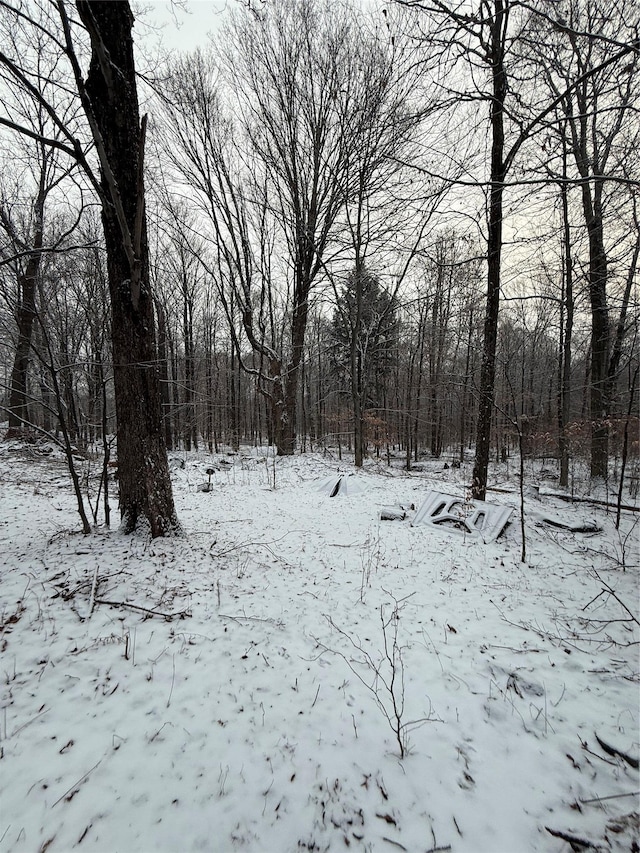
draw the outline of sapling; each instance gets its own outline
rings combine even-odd
[[[380,559],[380,534],[378,529],[376,537],[373,543],[370,535],[367,539],[361,551],[361,561],[362,567],[360,593],[360,602],[364,604],[364,595],[365,587],[370,587],[371,570],[375,565],[376,569]]]
[[[377,706],[393,731],[398,747],[400,758],[405,758],[411,751],[409,733],[434,718],[430,715],[412,720],[405,720],[405,674],[403,649],[399,641],[399,624],[402,605],[406,598],[399,601],[392,595],[393,603],[390,611],[381,605],[379,613],[383,646],[377,658],[364,648],[360,640],[355,640],[345,631],[335,624],[331,617],[326,617],[331,627],[348,640],[349,644],[359,653],[354,662],[344,654],[319,643],[323,648],[341,657],[353,673],[372,695]],[[373,677],[369,680],[362,675],[357,667],[364,667]]]

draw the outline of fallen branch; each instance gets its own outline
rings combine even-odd
[[[168,613],[143,607],[142,606],[122,601],[114,601],[95,598],[95,604],[101,604],[114,607],[121,607],[134,610],[140,612],[153,616],[159,616],[168,620],[175,618],[184,618],[191,615],[189,610],[178,611],[173,613]]]
[[[219,614],[219,618],[226,619],[236,622],[240,625],[242,621],[254,621],[272,624],[279,628],[283,627],[282,621],[267,617],[259,617],[242,615],[236,616],[225,614]]]
[[[551,490],[547,490],[539,493],[540,498],[547,497],[557,498],[564,501],[572,503],[587,503],[612,509],[616,508],[616,502],[598,499],[590,497],[581,497]],[[487,486],[486,491],[490,491],[503,494],[515,494],[515,490],[491,486]],[[631,505],[621,504],[619,509],[631,512],[640,512],[640,505]],[[466,487],[470,488],[471,484]]]
[[[573,496],[569,494],[553,491],[540,492],[540,497],[551,497],[560,499],[572,503],[587,503],[599,506],[603,506],[612,509],[616,509],[616,502],[611,500],[607,501],[590,497],[583,497]],[[629,505],[621,504],[619,509],[631,512],[640,512],[640,505]],[[497,490],[488,488],[487,490]]]

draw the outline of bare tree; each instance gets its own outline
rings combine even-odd
[[[13,308],[17,334],[11,377],[8,409],[9,425],[6,437],[10,439],[21,434],[29,425],[28,378],[31,344],[37,308],[36,301],[39,274],[44,254],[68,250],[70,236],[78,223],[78,216],[62,217],[58,214],[47,217],[47,207],[63,208],[65,195],[79,195],[73,174],[78,166],[61,155],[60,151],[43,140],[49,136],[53,142],[61,142],[62,135],[43,105],[44,99],[54,106],[69,130],[77,134],[79,105],[64,90],[57,68],[63,54],[61,46],[51,45],[47,35],[36,29],[19,26],[14,16],[4,16],[0,22],[0,33],[4,42],[23,62],[32,61],[35,99],[23,89],[10,68],[0,62],[0,84],[3,88],[3,100],[6,112],[30,130],[30,135],[16,138],[14,133],[3,135],[0,145],[3,150],[2,176],[0,180],[0,231],[4,238],[0,251],[0,262],[12,270],[17,285]]]
[[[400,6],[417,10],[429,20],[428,43],[435,46],[435,59],[442,75],[444,59],[448,57],[452,72],[464,73],[459,64],[466,63],[471,83],[466,91],[449,89],[447,103],[460,108],[461,102],[483,100],[489,108],[488,130],[490,151],[487,167],[487,290],[479,397],[475,460],[472,485],[473,498],[484,499],[486,491],[494,398],[497,336],[499,319],[503,242],[504,196],[508,178],[516,185],[527,177],[522,167],[516,174],[516,166],[522,147],[544,127],[558,105],[573,98],[573,93],[609,68],[622,68],[638,47],[637,33],[628,43],[613,40],[610,54],[582,70],[562,84],[557,92],[541,99],[530,77],[536,73],[524,63],[524,45],[533,19],[546,33],[558,27],[558,22],[549,16],[540,18],[539,9],[526,7],[514,0],[479,0],[469,6],[442,0],[395,0]],[[592,40],[597,40],[596,34],[591,32]]]
[[[618,369],[633,274],[629,276],[620,305],[620,318],[615,329],[611,326],[608,290],[611,277],[608,255],[611,242],[619,240],[619,224],[614,235],[607,235],[607,208],[612,204],[620,205],[618,181],[625,182],[625,170],[636,155],[640,136],[637,129],[637,112],[640,94],[640,51],[638,40],[639,13],[636,4],[617,4],[613,12],[610,5],[597,0],[572,0],[564,6],[561,20],[554,7],[548,7],[548,16],[556,16],[555,34],[545,51],[545,79],[552,97],[558,100],[563,141],[576,169],[583,216],[588,236],[588,283],[591,312],[590,412],[591,418],[591,476],[606,479],[608,474],[608,419],[611,413],[612,386]],[[630,49],[620,57],[620,45],[628,44]]]
[[[16,26],[36,29],[65,54],[69,67],[68,87],[74,82],[87,119],[100,167],[99,179],[92,168],[86,149],[49,100],[42,95],[33,81],[38,77],[19,57],[0,53],[0,62],[5,72],[33,103],[34,109],[43,108],[61,136],[57,139],[34,130],[5,112],[0,115],[0,125],[62,151],[82,166],[102,204],[111,304],[115,391],[118,422],[118,457],[120,473],[120,507],[124,531],[132,532],[144,518],[153,536],[166,535],[178,529],[162,428],[153,310],[149,279],[143,175],[145,120],[140,123],[132,40],[133,16],[128,2],[110,3],[103,0],[78,0],[76,7],[91,42],[91,61],[86,81],[81,70],[75,35],[80,28],[65,0],[56,0],[42,22],[31,17],[21,4],[5,4],[5,13],[13,15]]]
[[[246,15],[235,19],[229,38],[232,48],[226,59],[237,85],[236,94],[244,125],[266,187],[269,206],[286,242],[291,292],[287,338],[283,355],[272,378],[279,387],[277,421],[279,451],[292,454],[295,446],[298,379],[304,348],[310,296],[315,283],[321,279],[338,216],[359,182],[370,182],[385,156],[393,130],[390,122],[383,131],[371,121],[380,110],[381,77],[371,74],[371,67],[363,62],[363,36],[352,13],[331,3],[300,0],[285,0],[256,17]],[[374,154],[366,151],[378,133],[379,137]],[[401,132],[396,116],[395,130]]]
[[[380,200],[385,192],[398,209],[400,203],[389,195],[389,183],[401,167],[395,157],[417,120],[406,107],[408,78],[400,81],[393,54],[352,15],[330,3],[312,3],[307,0],[286,0],[255,15],[236,15],[224,38],[225,66],[221,72],[212,57],[199,53],[177,63],[172,72],[168,111],[169,141],[165,151],[183,181],[196,193],[202,208],[213,225],[215,248],[208,270],[217,281],[240,362],[257,377],[258,386],[268,401],[273,438],[280,454],[292,453],[295,447],[297,406],[308,315],[316,285],[327,278],[330,251],[343,251],[347,264],[363,265],[371,230],[384,219]],[[225,71],[230,74],[235,106],[227,110],[228,91],[221,97]],[[252,348],[253,362],[242,351],[243,340]],[[339,230],[351,235],[347,241],[336,239]]]
[[[152,536],[163,536],[178,528],[163,436],[156,357],[153,309],[149,283],[143,176],[144,134],[145,122],[140,123],[131,32],[134,20],[128,2],[79,1],[76,6],[90,38],[92,54],[88,77],[84,80],[77,54],[72,29],[78,29],[64,0],[54,3],[58,19],[52,14],[43,24],[29,17],[20,5],[5,4],[4,13],[15,16],[19,26],[30,26],[44,33],[64,52],[90,127],[100,166],[100,179],[96,177],[84,147],[50,102],[37,91],[31,70],[22,66],[21,58],[0,54],[0,61],[6,72],[32,100],[36,108],[42,106],[61,135],[61,140],[43,136],[5,114],[0,115],[0,124],[64,152],[83,167],[102,203],[112,315],[115,391],[118,422],[118,451],[120,474],[120,510],[125,531],[132,532],[143,518],[147,520]]]

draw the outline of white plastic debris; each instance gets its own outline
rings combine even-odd
[[[477,500],[469,500],[429,490],[411,525],[425,524],[450,530],[480,539],[486,543],[493,541],[498,537],[506,525],[513,510],[511,507],[500,506]]]
[[[342,474],[337,474],[322,480],[317,487],[317,491],[332,497],[339,496],[351,496],[361,494],[366,491],[365,486],[356,478],[352,475]]]

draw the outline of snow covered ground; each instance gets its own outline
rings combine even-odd
[[[172,476],[185,538],[152,541],[102,529],[90,537],[81,536],[66,468],[57,457],[7,443],[0,446],[0,852],[85,850],[126,853],[150,851],[389,851],[473,853],[568,853],[572,850],[638,851],[639,670],[638,516],[624,512],[620,533],[604,507],[545,497],[527,499],[527,564],[522,564],[515,481],[496,468],[489,501],[515,507],[511,522],[498,540],[488,545],[456,530],[411,525],[411,519],[429,488],[464,497],[469,468],[446,470],[435,460],[415,474],[373,463],[357,476],[359,486],[333,496],[317,488],[341,467],[335,459],[318,455],[276,461],[254,450],[231,457],[190,454]],[[577,533],[541,522],[545,513],[566,524],[595,522],[601,532]],[[380,509],[400,503],[408,509],[406,520],[380,521]],[[211,492],[197,491],[213,461],[217,463]]]

